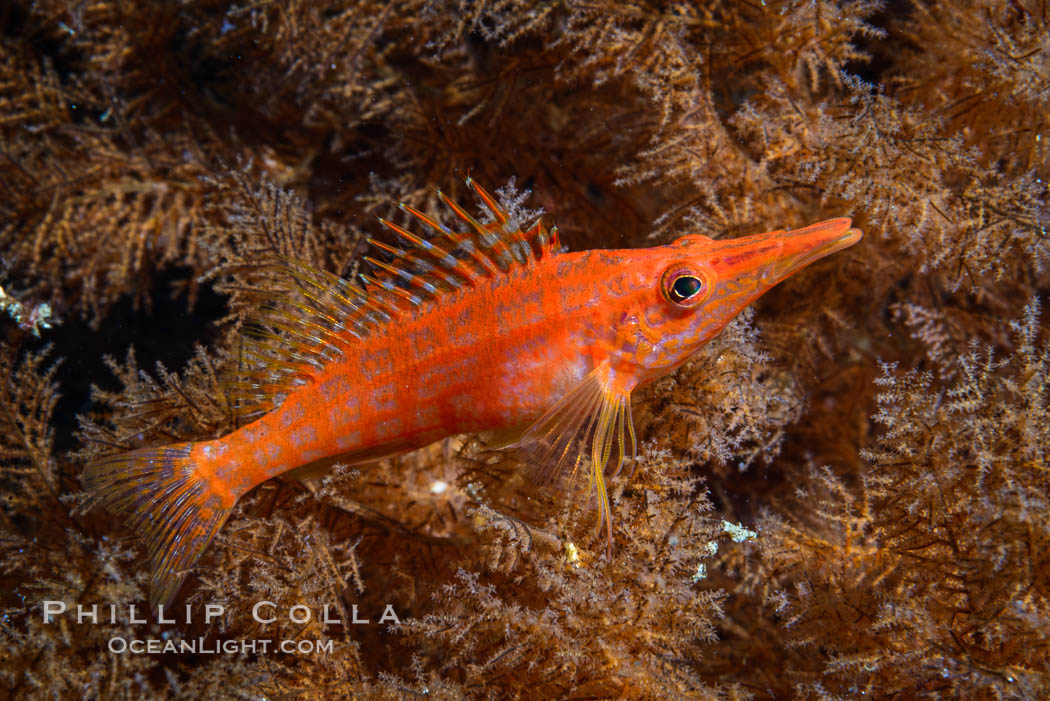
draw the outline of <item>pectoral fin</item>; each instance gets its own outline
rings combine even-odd
[[[616,390],[611,381],[612,373],[605,363],[586,376],[579,384],[528,427],[513,448],[528,459],[533,478],[542,483],[563,483],[579,485],[575,477],[580,470],[588,471],[587,500],[594,489],[599,512],[598,531],[605,525],[610,544],[612,539],[611,513],[605,477],[617,474],[626,458],[635,456],[636,440],[632,422],[629,391]]]

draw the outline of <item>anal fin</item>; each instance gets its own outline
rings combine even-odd
[[[282,477],[295,479],[301,481],[308,481],[321,477],[338,464],[349,466],[356,466],[376,463],[405,453],[417,447],[414,443],[399,444],[395,443],[351,451],[332,456],[325,457],[297,467],[282,473]]]

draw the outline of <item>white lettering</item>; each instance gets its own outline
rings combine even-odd
[[[121,654],[127,650],[127,641],[122,637],[114,637],[109,640],[108,644],[108,648],[112,653]]]
[[[44,623],[47,624],[51,622],[50,616],[60,614],[66,612],[66,604],[61,601],[54,601],[48,600],[43,602]]]
[[[309,622],[311,618],[311,611],[306,605],[298,604],[289,608],[289,620],[295,623],[305,624]],[[296,610],[301,610],[305,612],[305,618],[301,619],[297,618],[295,614]]]
[[[272,602],[264,600],[256,603],[252,609],[252,614],[253,618],[256,622],[265,624],[276,621],[276,616],[266,619],[261,618],[259,615],[259,609],[265,605],[272,607],[276,607],[276,604]]]
[[[83,623],[84,618],[91,618],[90,622],[93,624],[97,624],[97,605],[93,605],[90,607],[90,611],[85,611],[83,606],[78,604],[77,609],[77,623],[79,624]]]
[[[205,607],[205,625],[211,623],[212,619],[223,616],[224,608],[222,605],[208,604]]]
[[[323,608],[323,613],[321,622],[325,624],[341,624],[342,622],[340,618],[331,619],[329,611],[329,605],[325,604]]]
[[[399,625],[401,622],[391,604],[387,604],[379,621],[380,624],[384,623],[390,620]]]
[[[157,619],[159,624],[172,624],[176,623],[174,619],[165,619],[164,614],[164,604],[158,604],[158,610]]]

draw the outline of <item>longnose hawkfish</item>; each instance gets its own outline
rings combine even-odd
[[[337,456],[345,464],[361,463],[419,448],[449,435],[525,427],[514,446],[541,478],[555,482],[583,472],[597,508],[597,527],[613,535],[606,476],[615,474],[636,449],[630,402],[631,390],[677,369],[750,303],[781,281],[820,258],[855,244],[863,235],[842,217],[792,231],[773,231],[725,241],[691,233],[667,245],[644,249],[561,252],[556,228],[547,229],[540,220],[526,229],[468,176],[466,184],[487,211],[484,224],[442,193],[437,194],[462,223],[459,232],[404,203],[399,209],[435,233],[426,239],[392,222],[379,219],[405,245],[404,249],[371,239],[385,259],[368,258],[372,269],[360,286],[293,260],[284,262],[300,293],[268,308],[251,388],[267,409],[258,419],[219,439],[143,449],[99,459],[87,466],[81,480],[96,502],[127,516],[129,527],[145,536],[152,564],[151,605],[170,603],[187,573],[225,521],[237,499],[262,482],[293,469]]]

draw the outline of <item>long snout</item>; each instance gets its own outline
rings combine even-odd
[[[716,254],[710,261],[721,279],[745,280],[750,278],[757,286],[767,288],[774,285],[823,257],[844,249],[860,241],[863,235],[860,230],[851,227],[851,218],[836,218],[791,231],[774,231],[721,242]]]

